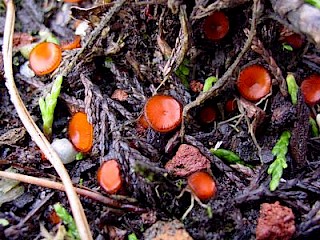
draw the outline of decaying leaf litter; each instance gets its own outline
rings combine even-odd
[[[177,197],[187,184],[186,178],[173,176],[163,167],[175,154],[182,143],[194,146],[210,161],[210,169],[217,183],[217,196],[207,202],[207,208],[195,203],[189,214],[183,219],[184,227],[194,239],[248,239],[255,236],[260,204],[280,201],[281,205],[291,208],[295,216],[295,239],[313,238],[319,231],[319,202],[318,137],[312,135],[309,114],[317,115],[317,105],[311,108],[306,105],[300,90],[294,106],[288,93],[286,79],[288,72],[292,73],[299,86],[305,77],[319,72],[319,25],[319,10],[307,4],[284,1],[197,1],[193,2],[173,1],[135,2],[117,1],[110,3],[84,1],[77,5],[53,1],[15,1],[17,18],[14,32],[26,32],[36,37],[39,30],[46,27],[59,38],[68,40],[73,34],[74,19],[85,20],[90,23],[80,48],[64,53],[62,64],[52,76],[38,77],[27,77],[21,74],[20,67],[26,60],[14,48],[14,77],[24,103],[38,126],[42,125],[38,102],[39,97],[50,91],[52,80],[59,74],[64,76],[61,94],[57,106],[53,128],[53,138],[65,138],[69,118],[75,111],[84,110],[94,127],[94,145],[92,151],[81,160],[66,166],[73,183],[104,194],[96,180],[96,172],[100,164],[106,159],[118,159],[125,185],[124,195],[104,204],[81,197],[81,201],[94,238],[126,238],[128,234],[135,233],[139,239],[150,239],[154,232],[145,230],[159,220],[181,219],[190,204],[190,193]],[[12,167],[24,174],[60,181],[50,165],[41,160],[41,152],[25,131],[16,114],[2,79],[1,84],[1,98],[2,102],[0,140],[2,169]],[[19,238],[36,239],[40,231],[40,223],[53,232],[58,228],[47,220],[53,206],[57,201],[69,207],[65,193],[30,185],[19,184],[25,186],[25,192],[18,198],[1,206],[0,218],[8,220],[10,225],[0,227],[3,238],[14,239]],[[183,105],[183,121],[180,129],[161,135],[150,128],[144,130],[137,125],[147,99],[156,93],[171,95]],[[272,91],[261,101],[254,103],[241,98],[237,90],[236,81],[240,70],[252,64],[259,64],[267,68],[272,76]],[[274,191],[269,190],[270,177],[267,170],[275,159],[272,150],[285,130],[291,133],[286,159],[288,167],[284,169],[278,188]],[[230,20],[230,30],[226,37],[217,43],[205,38],[202,28],[204,18],[216,11],[224,11]],[[284,26],[305,36],[303,47],[290,51],[284,49],[280,37]],[[235,152],[245,164],[230,164],[215,156],[210,151],[221,140],[221,148]],[[198,114],[203,105],[214,105],[218,110],[218,117],[214,123],[203,125],[198,118]],[[205,94],[191,91],[191,80],[195,80],[201,85],[209,76],[215,76],[219,79]],[[236,96],[238,110],[229,113],[224,110],[225,103]],[[112,94],[117,90],[123,91],[128,95],[123,99],[116,99]],[[300,18],[309,9],[309,19]],[[5,18],[5,10],[1,11],[1,18]],[[68,18],[70,10],[73,18]]]

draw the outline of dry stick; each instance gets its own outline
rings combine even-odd
[[[260,5],[260,0],[254,0],[252,12],[252,19],[251,24],[250,33],[241,52],[239,54],[233,63],[228,69],[218,82],[214,84],[214,85],[210,90],[206,92],[202,92],[196,99],[185,106],[183,110],[183,120],[181,125],[180,136],[183,141],[183,139],[185,131],[185,121],[187,117],[188,112],[193,108],[200,105],[201,104],[206,100],[212,97],[216,94],[216,91],[225,85],[239,63],[244,54],[245,54],[250,47],[253,39],[256,33],[256,28],[257,20],[260,10],[261,6]]]
[[[61,160],[44,135],[35,123],[23,103],[16,87],[13,75],[12,62],[12,46],[14,29],[15,15],[15,8],[12,0],[7,0],[6,3],[7,7],[4,36],[3,51],[4,68],[6,79],[6,86],[9,92],[13,104],[23,124],[33,139],[49,160],[58,173],[65,187],[67,196],[69,200],[70,205],[81,239],[88,240],[92,239],[89,226],[81,204],[73,186],[70,178]]]
[[[63,184],[57,182],[42,178],[39,178],[22,174],[11,172],[0,171],[0,177],[2,177],[16,180],[30,184],[62,191],[66,191],[66,190]],[[87,197],[96,201],[98,201],[110,207],[117,208],[133,212],[139,212],[137,213],[146,212],[146,209],[140,208],[134,205],[121,203],[113,199],[107,197],[95,192],[88,190],[80,188],[75,188],[75,191],[79,194],[85,197]]]

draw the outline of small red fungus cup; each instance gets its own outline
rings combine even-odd
[[[216,195],[217,191],[216,185],[214,180],[212,176],[208,173],[199,171],[201,172],[196,172],[192,174],[188,177],[188,185],[191,190],[200,200],[204,201],[208,200],[212,198]]]
[[[54,43],[48,42],[44,42],[35,46],[31,52],[29,57],[29,61],[31,69],[35,72],[36,75],[41,76],[48,74],[52,72],[56,69],[57,69],[61,62],[62,58],[62,51],[60,46]]]
[[[87,114],[83,112],[77,112],[77,113],[73,115],[69,123],[68,134],[69,132],[69,138],[74,146],[79,152],[86,153],[90,151],[93,145],[93,126],[88,122],[87,118]]]
[[[110,194],[114,194],[118,192],[122,187],[123,182],[122,180],[120,168],[119,164],[116,159],[113,159],[106,161],[102,164],[98,170],[97,174],[97,178],[98,182],[103,189],[108,193]]]
[[[216,41],[220,40],[226,36],[229,30],[229,21],[226,15],[222,12],[214,12],[204,20],[203,26],[203,30],[206,37],[211,40]]]
[[[217,117],[217,113],[215,107],[207,105],[207,106],[202,107],[199,112],[199,118],[200,122],[205,124],[209,124],[215,121]]]
[[[304,97],[306,103],[310,106],[312,106],[319,103],[320,101],[320,75],[318,74],[313,74],[304,80],[301,85],[301,91]]]
[[[270,76],[267,70],[263,67],[259,65],[252,65],[243,69],[240,73],[238,77],[237,84],[238,89],[241,95],[248,100],[253,101],[258,101],[269,93],[271,89],[272,81]]]
[[[283,37],[282,42],[285,43],[289,44],[292,48],[297,49],[301,48],[304,42],[304,41],[303,37],[300,34],[294,33],[293,34],[286,36]]]
[[[149,98],[145,105],[144,110],[144,115],[146,120],[151,128],[158,132],[162,133],[166,133],[171,131],[178,127],[181,123],[182,119],[182,107],[180,103],[174,98],[170,96],[166,95],[156,95],[150,98]]]
[[[79,35],[75,35],[73,40],[68,42],[65,42],[61,43],[61,48],[63,51],[68,50],[72,50],[78,48],[82,47],[81,46],[81,37]]]
[[[237,103],[236,99],[230,99],[226,102],[225,107],[226,112],[230,113],[234,112],[237,108]]]

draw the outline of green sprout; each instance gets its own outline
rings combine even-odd
[[[319,132],[317,124],[315,120],[311,117],[309,117],[309,123],[311,126],[311,132],[313,137],[317,137],[319,136]]]
[[[76,155],[76,159],[77,161],[82,160],[83,160],[85,156],[84,153],[78,152]]]
[[[213,85],[213,84],[217,82],[218,79],[216,77],[212,76],[211,76],[209,77],[205,80],[205,81],[203,89],[203,92],[205,92],[209,90],[210,90],[210,89]]]
[[[292,134],[288,131],[284,131],[275,145],[272,150],[272,153],[276,158],[273,162],[269,167],[268,170],[268,174],[271,175],[271,180],[269,185],[270,191],[274,191],[278,186],[283,173],[283,169],[287,168],[286,157],[285,157],[287,153],[288,149],[289,142],[291,135]]]
[[[128,235],[128,240],[138,240],[138,239],[135,233],[132,233]]]
[[[292,104],[295,105],[297,104],[297,96],[299,87],[298,86],[296,82],[293,74],[288,74],[286,80],[288,88],[288,91],[291,97]]]
[[[293,47],[287,43],[284,43],[282,44],[283,50],[292,51],[293,51]]]
[[[315,6],[315,7],[320,9],[320,0],[305,0],[305,3],[309,3],[311,5]]]
[[[70,239],[75,240],[80,240],[80,237],[77,229],[76,224],[73,218],[68,212],[60,203],[57,203],[53,206],[56,213],[61,219],[66,226],[68,230],[67,229],[67,234]]]
[[[234,164],[238,163],[243,165],[245,164],[236,153],[232,152],[232,151],[220,148],[217,149],[211,148],[210,151],[212,154],[216,156],[222,160],[223,160],[230,164]]]
[[[57,76],[53,84],[51,91],[44,99],[42,96],[39,100],[39,104],[43,122],[43,130],[45,135],[49,138],[51,137],[52,131],[52,127],[54,116],[54,112],[57,102],[58,96],[59,98],[63,78],[60,74],[59,76]]]
[[[184,59],[180,66],[178,68],[175,72],[175,73],[180,79],[183,85],[187,88],[189,88],[188,77],[190,73],[190,70],[187,65],[189,64],[189,60],[185,59]]]

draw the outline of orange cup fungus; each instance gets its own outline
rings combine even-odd
[[[150,127],[154,129],[155,131],[163,133],[169,132],[173,130],[179,126],[182,120],[182,107],[180,103],[174,98],[170,96],[166,95],[155,95],[148,100],[145,105],[144,110],[144,114],[147,121]]]
[[[217,116],[216,109],[212,106],[205,106],[200,109],[199,116],[200,121],[205,124],[209,124],[215,121]]]
[[[112,159],[112,160],[105,161],[100,167],[97,174],[97,179],[100,185],[106,192],[110,194],[114,194],[121,189],[122,185],[122,181],[119,164],[118,164],[117,160]]]
[[[297,49],[301,48],[304,42],[304,41],[303,37],[300,34],[294,33],[290,35],[284,37],[282,41],[285,43],[289,44],[292,48]]]
[[[226,15],[222,12],[214,12],[204,20],[203,29],[205,36],[209,39],[215,41],[217,41],[225,37],[229,30],[229,21]]]
[[[203,201],[208,200],[216,195],[217,190],[215,182],[213,178],[209,173],[205,172],[195,172],[188,177],[188,185],[189,187],[192,191],[199,199]]]
[[[92,147],[93,143],[93,126],[88,122],[86,113],[82,112],[76,112],[78,113],[74,114],[69,123],[69,127],[68,131],[69,135],[69,138],[76,149],[80,152],[86,153],[90,151]]]
[[[236,99],[230,99],[226,102],[225,106],[225,110],[229,113],[230,113],[236,110],[237,108],[237,104]]]
[[[36,75],[41,76],[48,74],[52,72],[56,69],[57,69],[61,62],[62,58],[62,52],[60,46],[54,43],[48,42],[44,42],[39,44],[34,47],[30,54],[29,60],[31,69],[35,72]]]
[[[61,48],[63,51],[68,50],[72,50],[78,48],[82,47],[81,46],[81,37],[79,35],[75,35],[74,39],[73,40],[69,42],[61,43]]]
[[[310,106],[312,106],[320,102],[320,75],[316,74],[313,74],[304,80],[301,85],[301,90],[304,97],[306,103]]]
[[[270,92],[272,83],[271,78],[267,70],[263,67],[259,65],[252,65],[243,69],[240,73],[237,82],[237,86],[239,91],[242,96],[248,100],[253,101],[257,101],[264,97],[265,96]]]

